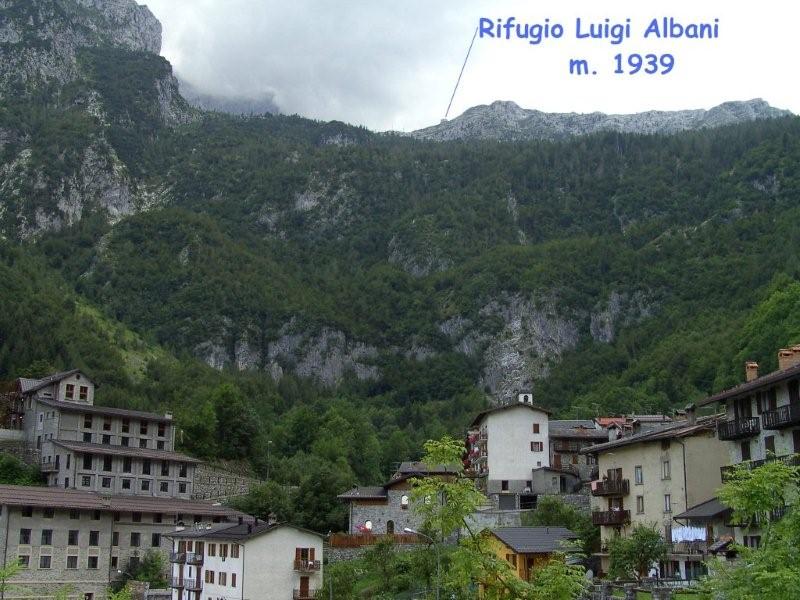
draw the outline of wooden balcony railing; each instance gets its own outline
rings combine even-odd
[[[756,436],[760,431],[760,425],[758,417],[751,418],[735,419],[718,424],[718,439],[724,441]]]
[[[301,572],[315,572],[320,570],[321,566],[321,562],[318,560],[306,560],[301,559],[297,560],[294,560],[294,570]]]
[[[302,590],[296,589],[293,592],[293,600],[315,600],[317,593],[317,589]]]
[[[356,534],[336,533],[329,536],[329,546],[335,548],[352,548],[373,545],[384,539],[391,539],[397,544],[411,544],[420,543],[419,537],[413,534]]]
[[[773,456],[763,459],[753,460],[721,467],[721,477],[723,482],[727,481],[733,471],[740,466],[749,471],[757,468],[767,463],[775,461],[780,461],[791,466],[800,466],[800,455],[796,454],[788,454],[790,455]]]
[[[44,473],[53,472],[57,472],[59,469],[58,465],[53,461],[41,463],[40,468],[41,472]]]
[[[186,561],[186,552],[174,552],[170,554],[170,562],[177,564],[184,564]]]
[[[171,581],[170,586],[172,588],[182,589],[184,586],[184,579],[181,577],[173,577]]]
[[[580,442],[560,440],[555,440],[553,443],[553,448],[554,452],[565,453],[576,453],[580,451],[580,450],[587,445]]]
[[[594,525],[605,526],[619,526],[627,524],[630,522],[630,510],[611,510],[609,511],[592,512],[592,521]]]
[[[184,583],[183,587],[188,591],[198,591],[202,590],[202,583],[195,579],[184,579]]]
[[[190,565],[194,565],[198,566],[203,564],[204,560],[204,555],[199,553],[186,553],[186,564]]]
[[[624,496],[629,494],[629,479],[607,479],[592,482],[591,487],[592,496]]]
[[[795,425],[800,423],[800,403],[793,403],[787,405],[781,406],[775,409],[764,412],[761,416],[762,424],[763,428],[773,430]]]

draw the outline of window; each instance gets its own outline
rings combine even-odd
[[[180,465],[179,476],[183,478],[186,478],[188,469],[187,465],[184,463]]]
[[[69,530],[68,535],[68,546],[75,546],[79,545],[79,530]]]
[[[151,460],[149,459],[144,459],[142,463],[142,473],[145,475],[150,475],[151,473]]]
[[[101,487],[107,489],[111,487],[111,478],[109,477],[103,477],[101,481]]]
[[[22,509],[21,514],[22,512],[22,517],[26,517],[28,518],[32,517],[33,513],[33,509],[32,506],[24,506]]]
[[[80,516],[80,512],[79,511],[75,509],[71,509],[69,512],[69,519],[74,520],[79,520]]]
[[[160,492],[164,493],[168,493],[169,489],[169,483],[165,481],[161,481],[159,486]]]
[[[158,442],[157,440],[157,449],[160,450],[164,450],[165,448],[165,443],[163,440],[159,440]]]
[[[208,546],[208,557],[212,557],[216,556],[216,544],[214,543],[209,543]]]
[[[78,556],[76,555],[69,555],[71,556],[67,556],[66,564],[66,568],[69,569],[77,569],[78,567]]]
[[[742,462],[751,460],[750,443],[749,441],[744,441],[740,443],[741,453],[741,457]]]
[[[106,431],[111,431],[112,429],[112,423],[111,419],[107,418],[105,418],[103,424],[103,430]]]
[[[53,533],[53,529],[43,529],[41,533],[41,546],[48,546],[52,545]]]
[[[122,438],[121,436],[121,446],[125,447],[129,447],[130,438],[128,437],[123,436]]]
[[[131,457],[124,457],[123,460],[123,469],[122,469],[124,473],[131,473],[132,471],[132,461]]]
[[[131,479],[123,479],[122,482],[122,489],[129,490],[131,489]]]
[[[107,472],[111,472],[113,467],[113,457],[111,456],[104,456],[103,461],[103,471]]]
[[[206,570],[205,573],[205,583],[209,583],[211,584],[215,583],[215,572],[210,570]]]
[[[509,484],[508,480],[502,480],[501,483],[501,491],[508,491],[509,489]]]
[[[119,533],[118,531],[114,531],[113,533],[112,531],[111,545],[114,546],[119,546]]]
[[[664,512],[666,513],[670,513],[672,512],[671,501],[671,495],[669,494],[665,494],[664,497]]]
[[[89,538],[89,546],[99,546],[99,531],[93,530],[94,531],[90,531]]]
[[[532,452],[542,452],[543,450],[543,442],[539,442],[534,441],[530,442],[530,448]]]
[[[66,384],[65,397],[65,399],[69,400],[73,400],[74,399],[75,391],[75,385],[73,384]]]
[[[169,476],[170,469],[169,468],[169,461],[164,460],[161,464],[161,475],[164,476]]]
[[[106,434],[102,436],[102,444],[106,445],[110,445],[111,443],[111,436]]]
[[[121,429],[122,433],[129,433],[130,429],[130,420],[126,418],[122,420]]]
[[[231,587],[234,587],[234,589],[237,585],[237,574],[235,573],[231,573]]]
[[[94,510],[92,516],[92,520],[96,520],[96,521],[100,520],[101,516],[101,512],[98,510]]]
[[[239,545],[237,544],[231,544],[231,555],[230,553],[231,558],[239,558]]]
[[[44,508],[42,512],[42,517],[46,519],[50,519],[54,518],[54,514],[55,512],[53,508]]]
[[[80,386],[79,391],[79,396],[80,400],[84,401],[88,400],[88,386]]]
[[[86,470],[92,470],[93,458],[94,457],[90,454],[85,454],[84,453],[82,462],[83,464],[83,469]]]
[[[97,556],[89,556],[88,559],[87,564],[87,568],[91,570],[99,569],[98,568],[98,566],[99,560]]]
[[[148,440],[144,438],[143,438],[139,440],[139,447],[142,449],[146,449],[148,446]]]
[[[153,523],[162,523],[163,521],[163,517],[162,513],[154,513],[153,516]]]
[[[130,546],[133,547],[139,547],[141,542],[141,537],[140,533],[136,532],[132,532],[130,535]]]
[[[163,422],[158,425],[158,437],[165,437],[166,433],[166,426]]]
[[[643,483],[643,469],[641,465],[636,465],[634,470],[635,480],[635,485],[642,485]]]
[[[636,502],[637,514],[641,514],[645,512],[644,509],[644,496],[637,496],[636,498]]]
[[[121,513],[117,512],[114,512],[113,515],[113,521],[115,522],[119,522],[121,519]]]
[[[142,480],[141,483],[141,490],[144,491],[149,491],[150,489],[150,481],[148,480]]]
[[[226,558],[228,554],[228,545],[226,544],[220,544],[219,549],[219,556],[222,558]]]
[[[179,493],[181,494],[185,494],[187,490],[187,484],[185,483],[179,483]]]
[[[157,548],[161,546],[161,534],[159,533],[152,533],[151,538],[151,546],[155,548]]]
[[[136,512],[132,513],[132,521],[135,523],[140,523],[142,520],[142,516],[141,512]]]
[[[31,529],[20,529],[19,544],[22,545],[29,545],[31,542]]]
[[[82,438],[84,443],[92,443],[92,434],[89,432],[84,432]]]
[[[118,557],[116,556],[112,556],[110,562],[111,568],[117,568],[118,566]]]
[[[92,427],[92,415],[88,414],[84,416],[84,428],[89,429],[93,428]]]
[[[671,471],[670,462],[669,460],[663,460],[662,463],[662,479],[670,479],[671,475]]]
[[[768,458],[772,457],[776,454],[775,441],[775,435],[771,435],[764,438],[765,449]]]
[[[81,485],[84,487],[90,487],[91,485],[91,476],[89,476],[83,475],[81,479]]]
[[[140,435],[147,435],[148,433],[148,424],[146,421],[142,421],[140,425]]]
[[[538,423],[534,423],[532,427],[532,433],[537,434],[541,433],[540,432],[540,424]]]
[[[41,555],[43,556],[40,556],[39,564],[39,568],[42,569],[50,569],[51,567],[51,556],[47,555],[49,556]]]
[[[67,454],[66,457],[66,469],[68,470],[70,467],[71,458],[71,454]]]
[[[21,569],[28,569],[30,565],[30,556],[28,555],[20,555],[18,557],[18,561]]]
[[[223,572],[220,572],[218,578],[218,585],[222,586],[226,586],[227,584],[227,573]]]
[[[400,501],[400,505],[401,509],[405,510],[408,509],[409,505],[409,496],[407,495],[402,495]]]

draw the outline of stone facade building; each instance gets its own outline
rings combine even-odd
[[[49,486],[111,494],[122,494],[142,496],[191,498],[194,468],[200,461],[174,451],[175,429],[171,415],[94,406],[95,385],[77,369],[39,379],[19,379],[17,383],[22,416],[14,422],[38,457]]]
[[[550,420],[549,428],[550,467],[572,473],[582,481],[590,481],[597,477],[597,466],[592,454],[581,454],[581,450],[594,444],[609,441],[609,432],[595,421],[588,418],[588,420]]]
[[[242,519],[237,523],[222,524],[205,527],[187,527],[172,534],[172,576],[173,600],[192,600],[211,598],[240,599],[273,598],[277,600],[313,600],[322,584],[323,568],[323,538],[320,534],[285,524],[272,525]]]
[[[24,568],[9,581],[3,600],[46,598],[65,587],[71,588],[73,596],[83,600],[104,600],[110,584],[132,568],[150,550],[156,550],[168,557],[171,545],[165,536],[174,533],[176,526],[200,524],[204,527],[226,521],[237,521],[243,514],[220,505],[171,498],[141,497],[128,495],[102,496],[96,493],[50,487],[29,487],[0,485],[0,547],[4,566],[19,560]]]

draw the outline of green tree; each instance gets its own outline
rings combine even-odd
[[[600,528],[592,524],[590,513],[581,511],[566,503],[556,496],[545,496],[540,498],[534,511],[523,514],[522,521],[524,526],[562,526],[569,529],[579,536],[583,553],[589,555],[600,548]]]
[[[610,562],[609,572],[612,576],[626,578],[633,576],[637,578],[645,577],[653,564],[663,559],[666,555],[667,545],[660,533],[653,527],[637,524],[628,536],[618,536],[612,539],[609,546]]]
[[[273,515],[281,522],[293,521],[294,511],[293,505],[294,497],[289,488],[274,481],[270,481],[253,487],[248,494],[234,499],[231,503],[236,509],[266,521]]]

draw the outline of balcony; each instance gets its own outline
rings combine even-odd
[[[314,600],[317,594],[317,590],[314,589],[304,590],[295,589],[293,592],[293,600]]]
[[[605,526],[621,526],[630,523],[630,510],[611,510],[609,511],[592,512],[592,521],[594,525]]]
[[[202,591],[202,583],[195,579],[185,579],[183,586],[185,590],[190,591]]]
[[[591,490],[593,496],[624,496],[629,494],[629,479],[607,479],[607,480],[592,481]]]
[[[193,565],[198,566],[203,564],[204,558],[203,554],[195,553],[186,553],[186,565]]]
[[[294,570],[301,572],[318,572],[321,567],[321,562],[318,560],[302,560],[294,560]]]
[[[580,442],[560,440],[553,441],[553,451],[560,453],[578,453],[586,444]]]
[[[737,419],[724,422],[718,425],[718,439],[722,441],[732,440],[756,436],[760,431],[759,419],[755,417],[751,418]]]
[[[738,466],[740,466],[749,471],[753,470],[769,462],[780,461],[790,466],[800,466],[800,456],[793,454],[788,454],[790,455],[772,456],[765,459],[753,460],[721,467],[721,477],[723,482],[726,482],[729,478],[731,473],[735,471]]]
[[[186,552],[172,552],[170,555],[170,562],[177,564],[184,564],[186,561]]]
[[[44,473],[59,472],[59,467],[56,463],[51,461],[52,462],[47,462],[41,463],[40,468],[41,472]]]
[[[173,577],[171,581],[170,587],[173,588],[178,589],[182,589],[184,586],[184,579],[180,577]]]
[[[782,406],[775,409],[764,412],[761,417],[763,428],[771,430],[779,429],[793,425],[800,424],[800,403],[794,403]]]

